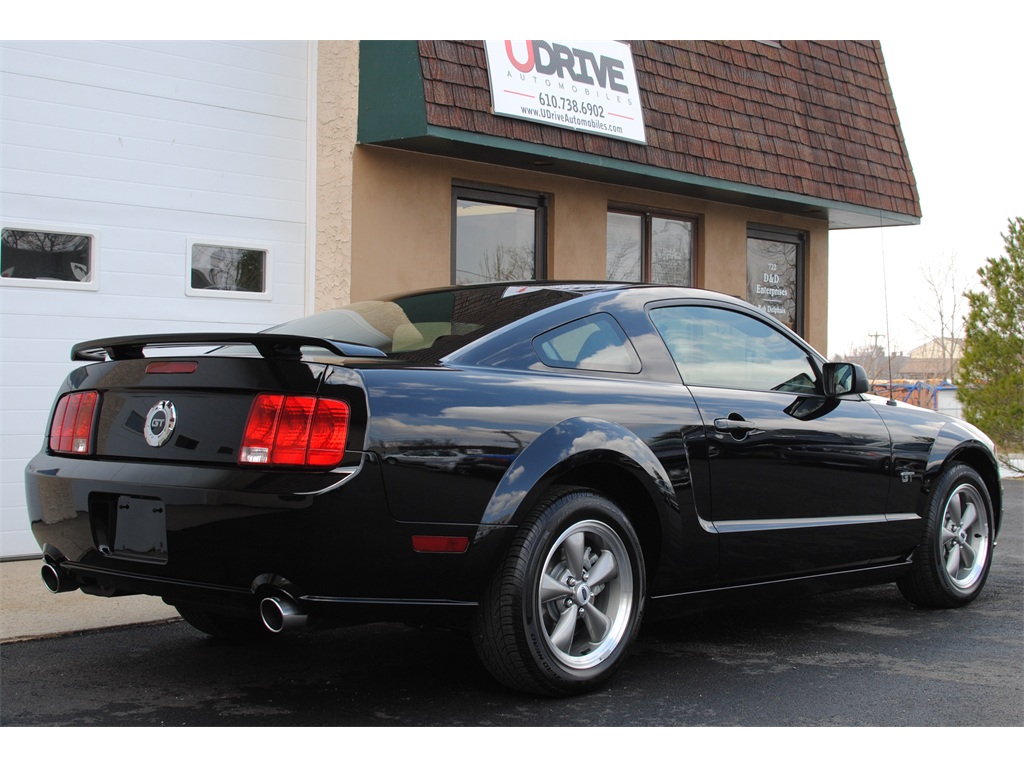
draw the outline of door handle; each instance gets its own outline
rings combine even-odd
[[[735,437],[742,437],[756,429],[756,424],[745,420],[736,414],[730,414],[730,418],[719,418],[714,421],[714,426],[717,431],[731,433]]]

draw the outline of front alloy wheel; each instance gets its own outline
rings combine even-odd
[[[985,504],[978,489],[969,482],[957,487],[950,495],[943,514],[940,538],[940,557],[953,587],[963,592],[969,592],[986,573],[989,549],[989,529]]]
[[[929,608],[950,608],[968,604],[980,593],[990,570],[994,531],[993,507],[986,487],[978,474],[968,465],[953,464],[940,475],[934,487],[922,541],[915,552],[911,571],[897,583],[903,595],[914,604]]]

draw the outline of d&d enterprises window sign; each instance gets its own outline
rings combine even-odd
[[[772,236],[764,237],[748,236],[747,245],[747,300],[798,333],[802,333],[801,276],[802,241],[798,237]]]
[[[612,41],[584,41],[504,40],[485,42],[493,110],[495,114],[646,144],[644,123],[635,70],[628,44]]]

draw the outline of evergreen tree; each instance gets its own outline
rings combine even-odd
[[[1009,230],[1003,236],[1006,255],[990,259],[978,272],[982,282],[982,289],[967,293],[969,308],[965,326],[965,346],[956,383],[966,418],[988,434],[1004,454],[1024,452],[1024,217],[1009,220]]]

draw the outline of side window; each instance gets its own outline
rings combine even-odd
[[[618,324],[610,315],[598,314],[565,324],[534,339],[534,349],[543,363],[550,367],[568,369],[612,372],[639,373],[641,366],[638,356]]]
[[[650,312],[652,320],[667,346],[685,383],[689,385],[765,391],[781,391],[809,394],[817,393],[816,372],[804,349],[764,322],[739,312],[711,307],[681,306],[656,308]]]

